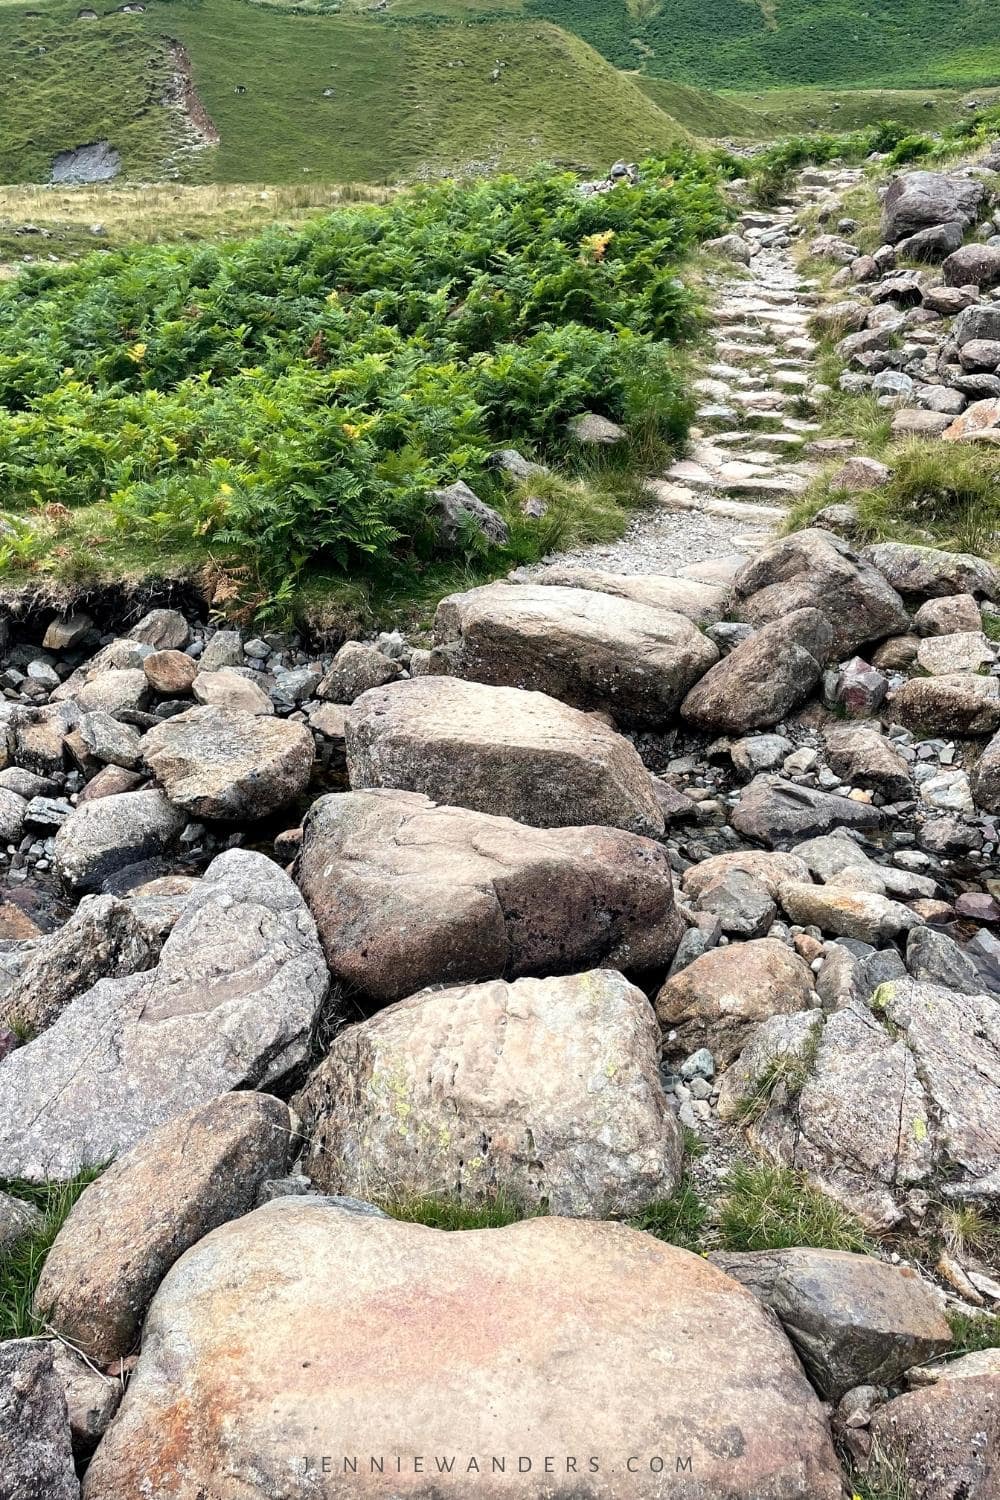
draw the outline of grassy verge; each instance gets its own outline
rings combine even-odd
[[[41,1212],[42,1218],[37,1227],[20,1241],[10,1253],[0,1256],[0,1341],[31,1336],[41,1331],[42,1326],[32,1310],[33,1297],[48,1251],[74,1205],[86,1187],[98,1177],[102,1168],[86,1169],[68,1182],[34,1185],[19,1181],[0,1181],[0,1189],[31,1204]]]
[[[734,1251],[751,1251],[788,1248],[801,1245],[870,1254],[873,1244],[858,1221],[832,1199],[809,1184],[803,1175],[787,1168],[761,1164],[737,1164],[730,1173],[719,1208],[719,1239],[721,1248]]]

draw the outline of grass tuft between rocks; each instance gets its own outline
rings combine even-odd
[[[732,1251],[756,1251],[807,1246],[815,1248],[870,1253],[874,1247],[859,1221],[833,1200],[809,1184],[803,1174],[788,1168],[763,1164],[739,1164],[730,1172],[719,1208],[719,1241],[721,1248]]]
[[[103,1166],[84,1169],[69,1181],[37,1185],[18,1180],[0,1180],[0,1191],[29,1203],[43,1215],[35,1227],[6,1254],[0,1254],[0,1341],[29,1337],[39,1332],[42,1325],[32,1309],[34,1293],[48,1252],[73,1207],[85,1189],[101,1174]]]
[[[1000,1317],[986,1312],[973,1314],[953,1311],[947,1314],[947,1320],[951,1329],[954,1341],[946,1356],[950,1360],[969,1354],[1000,1347]]]
[[[422,1224],[435,1229],[454,1231],[501,1228],[530,1217],[542,1216],[544,1210],[527,1206],[512,1194],[500,1190],[480,1203],[470,1203],[435,1195],[383,1201],[378,1204],[390,1217],[403,1222]]]

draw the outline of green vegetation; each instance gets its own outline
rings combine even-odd
[[[951,1311],[947,1316],[954,1342],[947,1355],[947,1359],[955,1359],[971,1353],[1000,1347],[1000,1317],[989,1313],[969,1314]]]
[[[798,0],[756,4],[741,0],[714,0],[709,16],[700,0],[651,0],[527,0],[526,10],[579,34],[619,68],[635,68],[684,83],[736,90],[755,88],[829,85],[910,88],[995,82],[1000,66],[1000,14],[992,0]]]
[[[444,561],[430,490],[461,478],[506,513],[512,540],[488,559],[494,571],[533,558],[558,541],[611,534],[634,499],[633,469],[656,461],[685,434],[690,407],[673,343],[696,330],[696,307],[674,267],[695,241],[722,229],[728,214],[708,160],[679,152],[670,161],[649,165],[643,186],[585,199],[566,175],[425,188],[374,208],[342,209],[300,232],[278,231],[225,247],[139,249],[91,258],[67,269],[33,267],[0,293],[0,480],[9,510],[0,566],[6,573],[92,577],[148,555],[198,560],[257,574],[272,598],[286,599],[316,569],[343,579],[424,574]],[[547,513],[540,523],[528,518],[488,464],[495,446],[513,445],[565,468],[546,488]],[[631,436],[622,458],[588,465],[567,440],[568,419],[588,408],[625,423]],[[459,550],[465,563],[486,560],[481,534],[471,528]]]
[[[880,1450],[874,1450],[870,1456],[865,1473],[859,1473],[849,1462],[851,1493],[851,1500],[912,1500],[912,1491],[901,1462]]]
[[[142,179],[167,175],[196,181],[300,183],[311,174],[323,180],[384,182],[439,173],[524,168],[540,162],[604,169],[622,152],[632,157],[666,152],[688,136],[629,79],[619,74],[583,41],[543,22],[399,20],[353,15],[302,15],[237,0],[150,0],[144,13],[78,21],[78,0],[37,0],[37,4],[0,4],[0,55],[15,59],[14,78],[0,96],[0,181],[45,181],[57,151],[105,138],[121,151],[126,175]],[[169,80],[179,69],[166,37],[183,43],[201,102],[221,138],[219,146],[192,150],[181,110],[160,104]]]
[[[694,1251],[700,1248],[707,1217],[707,1208],[698,1195],[687,1176],[671,1197],[653,1202],[639,1215],[629,1221],[634,1228],[647,1232],[669,1243]]]
[[[759,139],[779,134],[783,127],[767,114],[735,96],[726,97],[712,92],[647,74],[637,74],[635,80],[643,91],[668,115],[697,137],[728,137]]]
[[[777,1249],[801,1246],[868,1253],[873,1247],[859,1222],[832,1199],[809,1184],[803,1175],[789,1168],[762,1164],[738,1164],[728,1176],[719,1209],[719,1241],[723,1249],[738,1251]]]
[[[454,1231],[501,1228],[529,1217],[537,1216],[541,1211],[528,1208],[509,1193],[498,1191],[481,1202],[469,1203],[444,1197],[429,1196],[381,1202],[379,1206],[394,1219],[447,1231]]]
[[[32,1204],[43,1214],[40,1223],[7,1254],[0,1254],[0,1341],[31,1336],[41,1331],[42,1323],[32,1311],[32,1301],[45,1259],[54,1240],[74,1205],[86,1187],[98,1177],[103,1167],[84,1170],[68,1182],[34,1185],[18,1180],[0,1180],[0,1190]]]
[[[886,447],[882,455],[892,470],[888,483],[877,489],[851,495],[834,487],[830,475],[820,478],[789,519],[790,530],[806,524],[824,505],[849,501],[857,510],[861,538],[866,541],[885,539],[911,541],[991,557],[1000,552],[1000,456],[988,448],[971,444],[911,441]]]
[[[734,106],[759,122],[758,128],[741,132],[735,124],[713,134],[747,134],[749,138],[762,139],[814,131],[853,131],[890,119],[910,130],[938,129],[968,118],[968,104],[977,99],[983,104],[997,103],[996,91],[974,92],[952,89],[826,89],[800,87],[763,90],[758,92],[726,91],[708,96],[724,105]],[[676,118],[694,129],[679,113]]]

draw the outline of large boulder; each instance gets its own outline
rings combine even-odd
[[[216,857],[188,900],[153,970],[103,982],[76,998],[46,1032],[0,1061],[0,1177],[20,1177],[35,1181],[70,1178],[84,1166],[104,1163],[130,1149],[154,1128],[229,1089],[268,1087],[307,1059],[312,1031],[328,989],[328,974],[313,920],[289,876],[263,855],[235,849]]]
[[[878,791],[889,802],[905,800],[912,795],[912,775],[910,766],[897,747],[870,723],[845,723],[830,726],[825,733],[826,760],[832,771],[850,786]]]
[[[973,554],[964,554],[912,544],[895,542],[879,542],[864,549],[864,558],[887,579],[900,594],[929,598],[965,593],[992,599],[1000,598],[1000,569],[986,560]]]
[[[217,1226],[254,1208],[263,1181],[284,1176],[292,1149],[291,1121],[287,1104],[269,1095],[245,1091],[221,1095],[150,1132],[136,1147],[112,1164],[78,1199],[48,1253],[34,1297],[35,1313],[87,1358],[103,1366],[130,1353],[149,1302],[170,1266],[192,1245]]]
[[[80,1490],[74,1467],[66,1397],[53,1364],[53,1343],[42,1339],[18,1339],[0,1343],[0,1494],[7,1500],[79,1500]]]
[[[978,179],[945,173],[920,170],[901,173],[893,179],[883,201],[882,233],[886,241],[893,244],[925,228],[957,222],[965,229],[975,222],[985,196],[985,184]]]
[[[130,792],[83,802],[74,809],[61,825],[55,837],[54,860],[56,868],[66,884],[76,891],[97,891],[109,876],[130,865],[167,852],[174,847],[187,821],[185,813],[173,805],[160,790]]]
[[[541,691],[583,709],[602,709],[626,725],[663,726],[675,713],[686,691],[718,660],[718,648],[685,616],[601,592],[539,584],[510,585],[501,581],[449,596],[440,602],[435,618],[436,646],[431,655],[430,671],[493,685]]]
[[[586,568],[553,563],[531,574],[531,582],[600,592],[659,609],[667,610],[684,615],[699,625],[710,625],[721,619],[729,591],[724,586],[666,574],[620,574],[593,568]]]
[[[887,1263],[869,1255],[803,1247],[750,1253],[714,1252],[710,1260],[749,1288],[781,1321],[822,1397],[837,1401],[850,1389],[861,1384],[892,1386],[906,1370],[947,1351],[953,1338],[937,1298],[914,1271]]]
[[[674,906],[669,858],[661,845],[614,828],[584,827],[541,829],[465,809],[438,805],[417,793],[375,790],[325,796],[312,805],[304,824],[296,877],[316,920],[331,972],[352,989],[384,1003],[405,997],[429,984],[580,970],[602,964],[638,971],[669,963],[683,928]]]
[[[892,711],[901,723],[917,732],[948,735],[993,734],[1000,726],[1000,679],[965,672],[933,677],[917,677],[906,682],[891,696]]]
[[[261,819],[294,801],[308,786],[315,755],[313,738],[304,724],[206,705],[177,715],[150,729],[141,742],[142,755],[166,791],[170,801],[193,817],[226,822]]]
[[[923,924],[923,919],[907,906],[880,893],[836,884],[824,885],[790,881],[782,885],[779,894],[780,904],[791,921],[805,927],[815,926],[827,933],[854,938],[877,947],[902,937],[912,928]]]
[[[439,677],[420,677],[367,692],[353,704],[346,718],[346,747],[351,786],[356,789],[383,786],[422,792],[436,801],[507,817],[540,827],[604,824],[655,837],[663,831],[664,821],[650,778],[634,748],[603,721],[542,694]]]
[[[961,246],[949,255],[943,264],[942,271],[946,284],[958,287],[973,285],[983,289],[988,289],[1000,284],[1000,245],[973,242]]]
[[[798,609],[771,624],[763,626],[709,670],[687,694],[681,706],[682,716],[697,727],[713,732],[743,733],[777,724],[792,709],[806,699],[819,682],[834,636],[827,618],[817,608]]]
[[[772,848],[779,847],[828,832],[833,828],[846,827],[872,833],[880,827],[881,819],[878,809],[869,804],[762,773],[743,789],[732,815],[732,825],[740,833]]]
[[[724,1066],[738,1055],[758,1024],[774,1014],[786,1014],[810,1008],[813,988],[811,971],[801,958],[780,940],[767,938],[708,950],[664,984],[656,997],[655,1008],[665,1035],[665,1048],[670,1055],[686,1054],[706,1046]]]
[[[738,617],[758,626],[781,619],[802,608],[816,608],[826,615],[834,633],[830,652],[838,661],[847,657],[863,643],[906,631],[909,621],[901,598],[879,570],[853,551],[846,542],[827,531],[813,527],[770,543],[743,566],[733,582]]]
[[[413,1198],[444,1197],[477,1203],[500,1191],[527,1207],[578,1216],[606,1217],[634,1212],[653,1200],[671,1196],[679,1182],[682,1151],[681,1130],[660,1084],[657,1027],[645,995],[612,969],[558,978],[499,981],[417,994],[342,1032],[293,1104],[309,1140],[304,1170],[326,1192],[405,1202]]]
[[[749,1292],[698,1257],[621,1225],[541,1217],[500,1229],[452,1233],[346,1211],[320,1199],[281,1200],[212,1233],[174,1266],[149,1311],[141,1357],[120,1414],[87,1471],[85,1500],[117,1500],[150,1492],[182,1500],[241,1500],[249,1494],[291,1495],[306,1485],[317,1500],[407,1495],[442,1500],[500,1495],[536,1500],[541,1494],[635,1500],[841,1500],[841,1476],[822,1411],[784,1335]],[[330,1434],[346,1435],[328,1472],[321,1455],[334,1446]],[[383,1473],[369,1462],[385,1454]]]

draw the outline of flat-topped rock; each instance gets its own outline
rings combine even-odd
[[[945,735],[964,734],[991,734],[1000,728],[1000,679],[963,672],[932,677],[914,678],[903,684],[891,698],[893,713],[902,723],[913,730]]]
[[[382,786],[422,792],[435,801],[508,817],[543,828],[600,823],[655,837],[663,831],[663,818],[648,774],[632,745],[601,720],[540,693],[431,676],[395,683],[367,692],[353,704],[346,718],[347,761],[353,789]]]
[[[967,594],[994,599],[1000,598],[1000,569],[981,557],[911,544],[894,542],[880,542],[864,548],[863,556],[901,593],[926,598],[959,594]]]
[[[723,586],[665,574],[621,574],[590,568],[553,564],[540,569],[532,575],[533,580],[544,584],[596,591],[631,600],[637,603],[682,614],[700,625],[712,624],[722,617],[728,590]]]
[[[225,821],[252,820],[265,817],[298,797],[308,785],[315,757],[314,742],[305,725],[234,709],[206,705],[176,715],[147,732],[140,743],[144,759],[162,784],[170,801],[193,817]]]
[[[175,1266],[155,1299],[146,1325],[142,1354],[118,1418],[92,1462],[85,1483],[85,1500],[117,1500],[158,1488],[176,1500],[241,1500],[247,1493],[291,1493],[300,1488],[305,1434],[350,1433],[349,1452],[441,1454],[452,1469],[426,1458],[427,1479],[406,1477],[406,1493],[456,1500],[493,1494],[535,1500],[544,1490],[614,1500],[693,1500],[724,1493],[728,1500],[841,1500],[840,1472],[821,1407],[784,1335],[748,1291],[696,1256],[621,1225],[541,1217],[501,1229],[452,1233],[344,1211],[320,1199],[283,1199],[210,1234]],[[356,1474],[314,1472],[309,1485],[318,1500],[351,1494],[362,1500],[398,1492],[398,1477],[371,1471],[366,1461]],[[628,1471],[613,1455],[666,1455],[669,1469]],[[506,1460],[503,1477],[491,1479],[485,1454]],[[559,1475],[545,1478],[545,1454],[559,1454]],[[691,1471],[676,1472],[674,1456],[691,1459]]]
[[[430,984],[588,969],[601,962],[631,971],[668,964],[679,941],[683,924],[675,910],[668,853],[658,844],[614,828],[582,827],[543,829],[461,808],[440,806],[418,793],[378,790],[327,796],[312,804],[304,824],[296,877],[317,923],[331,972],[352,989],[384,1003],[402,998]]]
[[[436,646],[431,655],[430,670],[498,687],[504,686],[540,691],[578,707],[603,709],[626,725],[662,725],[672,717],[689,687],[718,660],[718,650],[687,617],[606,593],[534,583],[511,585],[501,581],[442,599],[435,616]]]
[[[326,1057],[293,1102],[308,1141],[304,1171],[324,1192],[387,1201],[440,1197],[476,1204],[499,1191],[534,1209],[599,1218],[636,1212],[649,1202],[672,1195],[680,1179],[682,1133],[659,1080],[659,1030],[645,995],[612,969],[561,977],[502,981],[418,993],[337,1034]]]
[[[38,1181],[73,1177],[83,1166],[105,1163],[129,1149],[154,1128],[229,1089],[265,1087],[281,1079],[307,1057],[313,1025],[328,989],[328,973],[314,924],[296,887],[280,867],[260,854],[235,849],[216,857],[188,900],[153,969],[126,977],[104,980],[73,1000],[48,1030],[0,1061],[0,1176]]]

